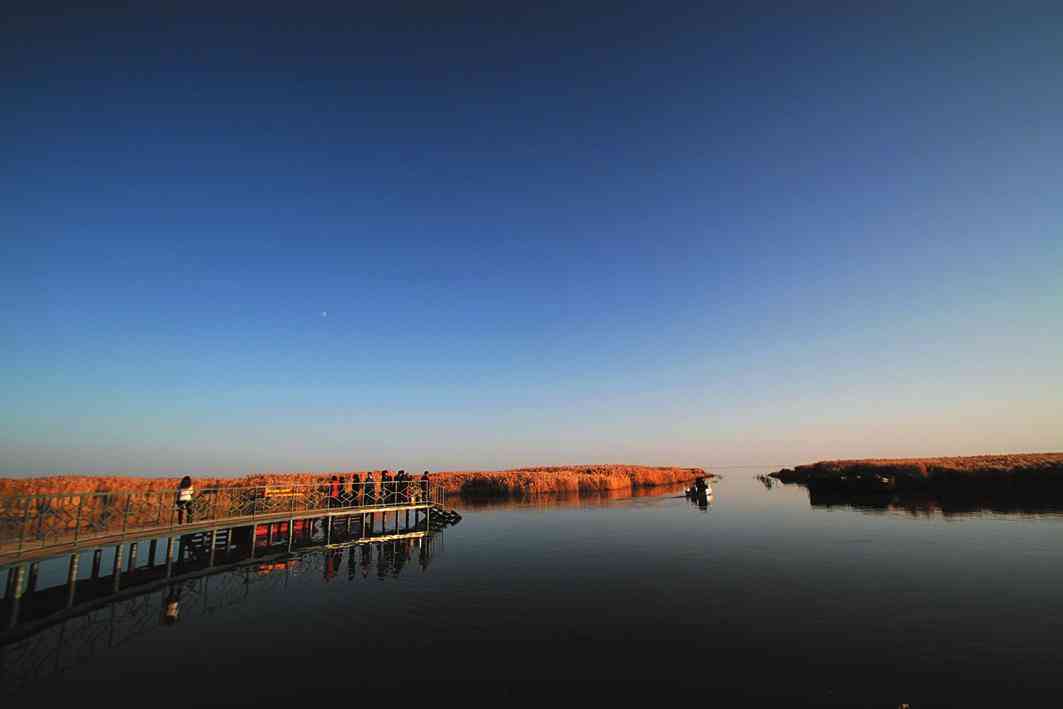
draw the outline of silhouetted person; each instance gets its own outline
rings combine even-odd
[[[379,499],[381,503],[387,505],[390,501],[390,489],[391,477],[388,470],[386,469],[381,473],[380,492]]]
[[[708,502],[708,486],[706,478],[700,477],[695,481],[694,490],[694,498],[699,508],[703,511],[707,511],[709,503]]]
[[[362,506],[363,494],[360,477],[358,473],[353,473],[351,480],[351,502],[352,506],[358,507]]]
[[[338,506],[341,486],[339,479],[335,474],[329,479],[328,490],[328,501],[327,505],[329,508]]]
[[[364,504],[369,505],[375,504],[375,482],[372,471],[368,471],[363,487],[364,495]]]
[[[420,478],[421,500],[425,502],[429,501],[429,474],[428,470],[425,470]]]
[[[178,521],[179,524],[192,521],[192,505],[194,494],[194,488],[190,476],[184,476],[181,480],[179,484],[176,496],[176,502]]]
[[[340,475],[338,479],[339,481],[339,492],[338,499],[340,507],[348,507],[350,504],[350,495],[348,491],[347,479],[346,476]]]

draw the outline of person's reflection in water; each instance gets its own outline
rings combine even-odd
[[[422,571],[426,571],[431,561],[430,538],[421,538],[419,542],[420,549],[418,558],[418,562]]]
[[[324,580],[329,583],[336,575],[337,567],[339,563],[336,552],[332,551],[326,551],[325,554]]]
[[[392,575],[397,578],[404,567],[409,555],[409,540],[404,540],[397,543],[394,567]]]
[[[386,578],[392,563],[393,553],[390,544],[382,543],[379,547],[377,554],[377,578],[382,581]]]
[[[171,586],[163,604],[163,612],[161,620],[161,625],[166,626],[170,626],[174,625],[178,622],[181,590],[179,585]]]
[[[362,547],[360,566],[362,572],[363,578],[367,578],[372,564],[372,544],[367,544]]]
[[[355,578],[357,569],[355,547],[351,546],[349,549],[348,560],[347,567],[348,565],[348,573],[347,577],[349,582]]]

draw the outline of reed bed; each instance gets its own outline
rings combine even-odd
[[[433,484],[442,486],[447,493],[475,497],[499,497],[600,492],[616,490],[627,490],[687,482],[706,473],[699,468],[637,466],[633,465],[577,465],[550,467],[534,467],[497,471],[446,471],[431,473]],[[118,493],[125,492],[152,493],[175,490],[181,476],[166,477],[62,475],[20,479],[0,478],[0,496],[99,492]],[[347,479],[356,472],[364,481],[367,470],[328,472],[297,472],[254,474],[238,477],[228,477],[204,475],[192,477],[197,489],[272,485],[321,483],[336,475]],[[380,480],[380,471],[373,471],[375,480]],[[421,471],[409,471],[416,478]]]
[[[1025,453],[956,457],[837,460],[820,461],[809,465],[801,465],[775,472],[772,476],[788,482],[803,482],[812,479],[831,479],[843,476],[860,477],[879,475],[892,476],[910,481],[939,482],[1052,482],[1063,481],[1063,453]]]

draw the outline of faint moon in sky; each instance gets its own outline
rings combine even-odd
[[[327,317],[327,311],[322,311],[321,316],[324,317],[322,318]]]

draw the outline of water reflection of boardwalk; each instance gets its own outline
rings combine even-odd
[[[167,625],[242,604],[255,594],[286,587],[293,576],[313,575],[328,583],[340,579],[396,578],[409,567],[425,570],[442,549],[442,531],[426,528],[423,523],[417,527],[343,539],[338,529],[333,540],[318,539],[321,531],[308,526],[308,535],[295,540],[290,553],[285,539],[270,548],[260,546],[255,556],[247,549],[233,551],[223,559],[189,555],[169,563],[145,564],[131,571],[78,580],[71,603],[66,583],[34,591],[23,598],[18,623],[0,635],[0,685],[11,691],[84,662],[93,656]]]

